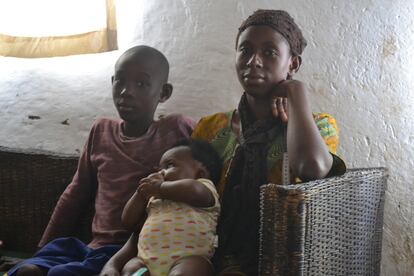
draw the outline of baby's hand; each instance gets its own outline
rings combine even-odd
[[[149,200],[151,197],[160,198],[160,187],[162,182],[156,182],[146,181],[148,182],[143,182],[138,188],[138,193],[142,195],[146,200]]]
[[[137,189],[138,193],[142,195],[146,200],[149,200],[152,196],[156,198],[160,198],[161,197],[160,192],[160,187],[161,185],[164,181],[164,177],[162,173],[158,172],[152,174],[147,177],[142,179]]]
[[[273,116],[282,120],[282,122],[287,123],[288,121],[288,107],[287,100],[289,93],[302,93],[305,89],[304,83],[297,80],[284,80],[275,86],[272,91],[271,100],[271,108]]]
[[[151,174],[146,177],[148,179],[163,181],[164,181],[164,171],[162,170]]]

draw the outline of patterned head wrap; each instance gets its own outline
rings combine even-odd
[[[288,42],[290,46],[291,51],[294,56],[300,56],[307,44],[306,39],[303,37],[302,32],[294,20],[286,11],[280,10],[267,10],[259,9],[249,16],[246,20],[242,22],[236,39],[236,45],[237,47],[238,40],[242,32],[250,26],[257,25],[263,25],[268,26],[272,28],[281,34]]]

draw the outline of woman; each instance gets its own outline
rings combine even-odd
[[[302,63],[301,55],[306,45],[302,32],[287,12],[274,10],[257,10],[240,25],[236,41],[236,73],[244,91],[237,109],[224,113],[218,113],[201,119],[191,137],[209,141],[223,159],[224,167],[218,188],[222,202],[222,211],[218,226],[219,244],[213,262],[219,275],[257,275],[258,268],[259,228],[259,186],[269,183],[282,183],[283,156],[286,151],[289,158],[290,183],[313,180],[343,173],[346,169],[343,161],[335,155],[338,142],[338,130],[334,119],[326,114],[312,114],[306,87],[302,82],[292,79]]]

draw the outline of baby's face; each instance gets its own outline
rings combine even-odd
[[[164,176],[164,181],[171,181],[183,179],[195,179],[199,178],[200,170],[202,170],[202,164],[198,161],[193,159],[191,153],[190,148],[186,146],[180,146],[171,149],[164,153],[160,161],[160,171]]]

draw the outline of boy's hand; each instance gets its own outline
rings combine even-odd
[[[139,185],[137,189],[138,193],[142,195],[146,200],[149,200],[152,196],[156,198],[161,198],[160,191],[160,187],[161,185],[164,181],[164,177],[162,173],[161,172],[157,172],[152,174],[147,177],[142,179],[139,183]]]
[[[115,268],[108,266],[110,267],[107,267],[105,266],[99,275],[100,276],[120,276],[120,274]]]
[[[300,93],[305,91],[305,84],[297,80],[284,80],[275,86],[272,91],[271,98],[271,108],[273,116],[282,120],[282,122],[287,123],[288,121],[288,107],[287,100],[289,93]]]

